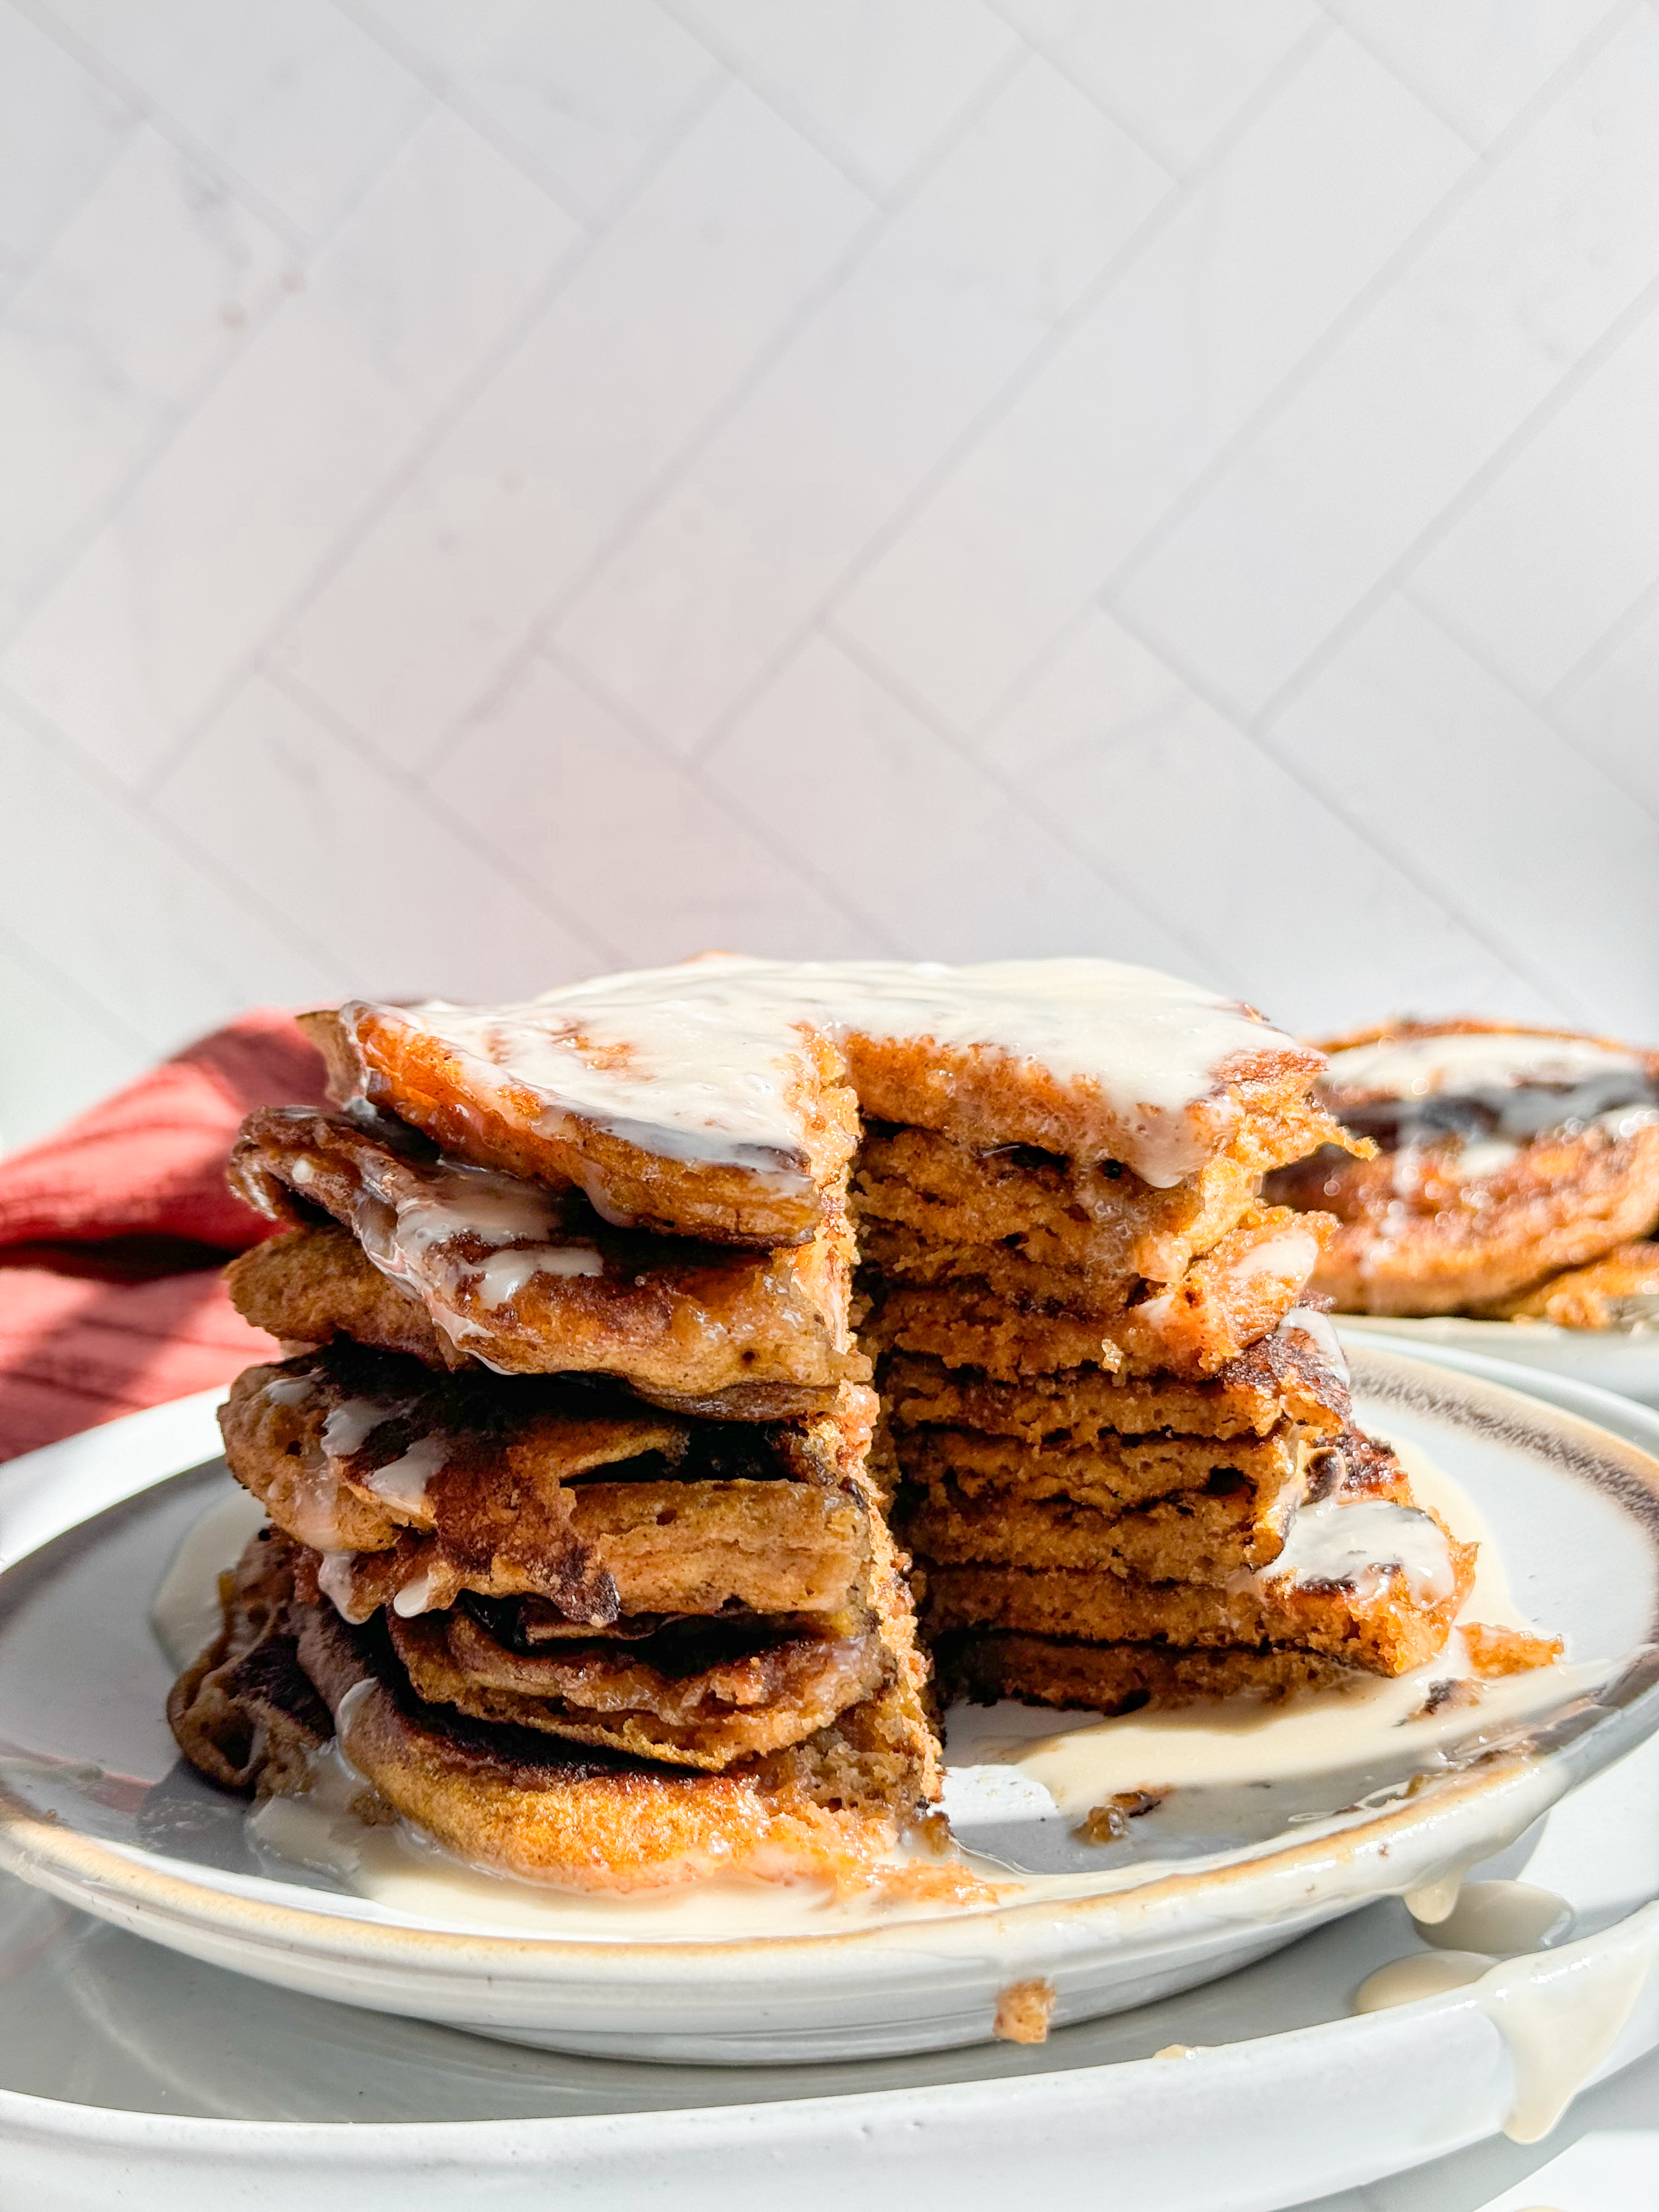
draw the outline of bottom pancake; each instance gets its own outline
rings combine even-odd
[[[1031,1634],[991,1632],[964,1632],[945,1638],[935,1651],[936,1663],[944,1688],[983,1704],[1007,1698],[1029,1704],[1118,1714],[1143,1708],[1168,1709],[1245,1694],[1274,1701],[1303,1691],[1324,1689],[1364,1678],[1339,1660],[1311,1651],[1243,1646],[1186,1650],[1149,1643],[1087,1644]]]
[[[816,1875],[844,1883],[870,1880],[910,1820],[939,1794],[937,1746],[922,1707],[919,1672],[908,1647],[883,1618],[892,1663],[884,1686],[800,1742],[710,1774],[475,1718],[418,1696],[380,1619],[353,1627],[326,1601],[307,1597],[308,1554],[273,1529],[256,1536],[224,1584],[225,1627],[173,1688],[167,1712],[181,1750],[210,1779],[249,1796],[303,1795],[331,1734],[363,1784],[370,1817],[408,1819],[457,1856],[501,1874],[580,1891],[629,1892],[731,1872],[773,1880]],[[935,1871],[943,1893],[972,1878],[944,1865]]]

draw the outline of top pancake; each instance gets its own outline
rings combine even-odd
[[[354,1002],[307,1023],[328,1059],[337,1098],[368,1097],[472,1164],[581,1190],[611,1221],[741,1244],[797,1243],[809,1237],[839,1191],[857,1139],[859,1111],[873,1119],[935,1130],[981,1148],[1021,1144],[1071,1158],[1116,1161],[1155,1189],[1175,1187],[1230,1145],[1247,1120],[1264,1126],[1300,1109],[1323,1060],[1241,1005],[1147,970],[1091,959],[1008,962],[954,969],[927,963],[781,963],[714,954],[681,966],[599,979],[515,1006],[480,1008]]]

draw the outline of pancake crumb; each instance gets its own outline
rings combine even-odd
[[[999,1993],[992,2031],[996,2039],[1022,2045],[1034,2045],[1047,2041],[1056,1993],[1053,1984],[1042,1977],[1009,1984]]]

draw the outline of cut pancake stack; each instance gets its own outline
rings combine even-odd
[[[488,1009],[353,1004],[309,1022],[329,1060],[337,1110],[262,1109],[245,1127],[232,1178],[283,1231],[232,1268],[235,1303],[289,1355],[240,1377],[222,1419],[230,1466],[270,1517],[227,1585],[224,1632],[176,1685],[170,1713],[186,1755],[228,1788],[304,1791],[330,1739],[387,1808],[475,1862],[568,1887],[627,1889],[724,1871],[862,1878],[939,1791],[939,1752],[903,1568],[888,1524],[895,1482],[946,1686],[1107,1710],[1409,1668],[1437,1650],[1467,1586],[1472,1554],[1413,1506],[1397,1462],[1353,1432],[1329,1326],[1296,1305],[1325,1225],[1260,1203],[1261,1176],[1340,1133],[1308,1095],[1322,1061],[1245,1009],[1169,979],[1098,961],[1010,963],[977,969],[756,962],[720,956]]]
[[[1022,1148],[979,1158],[914,1131],[868,1132],[854,1182],[870,1344],[884,1347],[878,1373],[901,1487],[898,1528],[921,1567],[923,1624],[946,1688],[1111,1711],[1232,1694],[1325,1686],[1358,1669],[1394,1674],[1423,1665],[1440,1647],[1471,1583],[1474,1554],[1415,1504],[1400,1462],[1352,1427],[1341,1350],[1325,1316],[1297,1304],[1329,1224],[1256,1202],[1261,1170],[1307,1149],[1307,1121],[1281,1110],[1244,1115],[1224,1152],[1174,1187],[1154,1188],[1120,1163],[1048,1156]]]

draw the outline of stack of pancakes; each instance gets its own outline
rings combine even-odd
[[[1328,1146],[1274,1175],[1272,1189],[1288,1204],[1334,1214],[1337,1222],[1313,1281],[1341,1310],[1407,1316],[1454,1314],[1595,1329],[1659,1320],[1659,1055],[1583,1033],[1455,1019],[1391,1023],[1331,1040],[1320,1097],[1345,1127],[1376,1144],[1377,1155],[1366,1160]]]
[[[229,1282],[240,1311],[300,1352],[239,1377],[221,1419],[231,1469],[267,1509],[272,1528],[245,1559],[226,1634],[175,1691],[174,1723],[196,1763],[233,1786],[303,1787],[305,1755],[331,1725],[382,1800],[475,1859],[565,1883],[640,1884],[737,1866],[854,1866],[890,1844],[896,1826],[939,1787],[907,1589],[864,1462],[875,1406],[866,1360],[850,1347],[844,1146],[830,1152],[795,1243],[689,1198],[680,1212],[702,1237],[675,1235],[673,1176],[659,1176],[650,1227],[617,1228],[532,1141],[507,1170],[459,1086],[440,1109],[419,1079],[364,1060],[337,1018],[316,1018],[352,1110],[261,1109],[246,1123],[231,1165],[234,1186],[287,1231],[234,1263]],[[453,1110],[445,1150],[420,1127]]]
[[[1236,1003],[1104,961],[1012,962],[979,969],[755,962],[722,956],[485,1009],[356,1003],[307,1021],[328,1060],[337,1110],[262,1109],[244,1127],[232,1181],[283,1230],[231,1269],[235,1303],[289,1355],[240,1377],[222,1418],[229,1464],[270,1517],[227,1584],[224,1631],[176,1686],[169,1711],[186,1755],[228,1788],[304,1791],[331,1741],[387,1808],[485,1865],[576,1887],[631,1888],[724,1870],[856,1877],[939,1793],[939,1747],[892,1512],[919,1556],[927,1626],[951,1686],[1097,1709],[1323,1683],[1353,1668],[1398,1673],[1437,1649],[1468,1585],[1472,1553],[1414,1506],[1397,1462],[1354,1432],[1329,1326],[1297,1304],[1328,1224],[1261,1203],[1261,1176],[1342,1134],[1310,1094],[1323,1061]]]
[[[1474,1555],[1415,1505],[1399,1461],[1352,1427],[1342,1357],[1328,1321],[1297,1304],[1330,1224],[1259,1202],[1260,1172],[1308,1149],[1307,1109],[1248,1112],[1200,1171],[1160,1190],[1119,1164],[1015,1149],[981,1156],[915,1131],[867,1131],[854,1182],[869,1344],[883,1347],[878,1376],[902,1484],[898,1527],[921,1567],[924,1626],[945,1682],[980,1698],[1008,1697],[1103,1711],[1326,1686],[1356,1668],[1397,1674],[1437,1651],[1469,1587]]]

